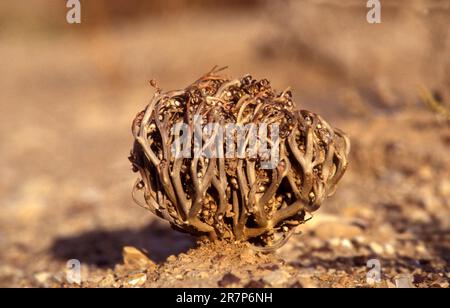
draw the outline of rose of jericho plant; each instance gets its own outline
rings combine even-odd
[[[336,185],[346,170],[350,144],[349,139],[339,129],[333,128],[318,115],[308,111],[295,109],[290,89],[277,93],[266,78],[258,81],[247,75],[238,79],[230,79],[220,75],[221,69],[215,68],[182,90],[164,92],[154,84],[156,92],[144,110],[138,113],[132,124],[132,132],[135,140],[130,157],[134,171],[140,174],[133,189],[133,195],[136,201],[156,215],[168,221],[174,229],[197,235],[208,235],[213,239],[227,239],[235,241],[248,241],[265,249],[276,248],[285,242],[296,226],[305,223],[320,206],[324,200],[335,192]],[[194,146],[189,154],[181,157],[172,150],[177,135],[172,133],[176,124],[181,122],[188,127],[187,136],[194,135],[205,128],[206,123],[215,122],[221,125],[278,124],[278,142],[267,136],[266,140],[271,147],[278,147],[279,158],[273,168],[263,168],[264,155],[250,156],[245,155],[208,157],[196,155]],[[213,148],[225,151],[225,144],[217,138],[201,139],[204,143],[202,150]],[[244,131],[244,150],[254,132]],[[145,202],[139,202],[136,195],[138,191],[142,191]],[[188,144],[194,144],[194,138],[188,137]],[[237,137],[232,140],[239,149]]]

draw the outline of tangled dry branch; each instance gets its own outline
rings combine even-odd
[[[213,238],[248,241],[264,247],[278,247],[297,226],[308,220],[307,215],[318,209],[325,198],[333,194],[337,184],[346,170],[350,141],[339,129],[334,129],[318,115],[305,110],[295,110],[290,89],[277,93],[266,79],[258,81],[247,75],[239,79],[229,79],[218,74],[220,70],[215,68],[184,89],[162,93],[158,86],[155,94],[146,108],[137,115],[132,124],[132,130],[135,140],[130,158],[134,171],[141,173],[132,192],[137,200],[136,192],[141,191],[145,201],[141,204],[156,215],[168,221],[175,229],[199,235],[206,234]],[[195,135],[205,128],[205,123],[215,122],[223,126],[229,124],[277,124],[279,128],[278,142],[272,139],[269,131],[266,140],[272,148],[279,147],[279,158],[274,169],[263,168],[264,155],[245,157],[241,155],[209,157],[195,155],[194,148],[187,157],[180,157],[174,154],[172,147],[177,136],[171,133],[175,125],[180,122],[188,126],[188,136]],[[213,138],[203,139],[202,151],[213,147],[225,152],[224,144]],[[252,132],[246,130],[244,143],[247,147]],[[238,151],[244,152],[246,147],[239,147],[234,139]],[[189,137],[188,144],[194,144],[194,138]],[[201,124],[194,123],[199,120]]]

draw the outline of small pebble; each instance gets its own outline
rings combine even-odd
[[[171,255],[165,259],[169,262],[173,262],[177,260],[177,257],[175,255]]]
[[[290,274],[283,270],[277,270],[271,272],[263,278],[267,283],[273,286],[276,285],[281,285],[287,282],[287,281],[290,276]]]
[[[349,249],[353,249],[354,248],[353,245],[349,239],[343,239],[341,242],[342,247]]]
[[[376,254],[378,255],[382,255],[384,253],[384,249],[383,246],[375,242],[371,242],[369,245],[370,249]]]
[[[412,282],[413,280],[411,276],[409,275],[401,275],[399,276],[394,278],[395,282],[396,288],[415,288],[415,287]]]
[[[138,274],[131,275],[129,280],[127,281],[129,285],[136,287],[141,286],[147,281],[147,275],[144,273],[136,273]]]
[[[396,254],[395,253],[395,247],[394,249],[393,245],[389,244],[386,244],[384,247],[385,250],[387,254],[392,255]]]

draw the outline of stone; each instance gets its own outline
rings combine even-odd
[[[392,255],[396,254],[395,253],[395,249],[394,246],[390,244],[386,244],[384,247],[385,250],[387,254]]]
[[[329,244],[333,247],[337,247],[341,245],[341,242],[339,238],[332,238],[328,240]]]
[[[290,274],[283,270],[277,270],[271,272],[265,276],[264,277],[263,279],[269,284],[273,286],[276,285],[281,285],[287,282],[287,281],[290,276]]]
[[[177,260],[176,256],[175,255],[171,255],[165,259],[169,262],[173,262]]]
[[[428,251],[423,243],[419,243],[415,248],[417,253],[421,255],[427,255],[428,253]]]
[[[132,268],[135,269],[141,269],[156,268],[156,264],[151,260],[142,252],[136,248],[131,246],[127,246],[123,248],[123,261],[126,267]]]
[[[354,248],[353,245],[349,239],[343,239],[341,242],[341,246],[345,248],[350,250]]]
[[[369,245],[370,249],[376,254],[378,255],[382,255],[384,252],[384,247],[381,245],[375,242],[371,242]]]
[[[415,287],[412,282],[413,280],[413,278],[409,275],[401,275],[394,278],[395,282],[396,288],[415,288]]]
[[[46,288],[50,287],[50,285],[52,278],[52,274],[47,272],[39,272],[34,275],[34,278],[37,284],[42,287]]]
[[[127,282],[130,286],[135,287],[139,287],[143,285],[144,285],[147,280],[147,275],[144,273],[137,273],[129,276]]]

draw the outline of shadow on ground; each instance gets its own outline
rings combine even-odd
[[[59,238],[56,239],[50,249],[52,255],[56,258],[64,260],[77,259],[81,262],[104,268],[113,267],[117,264],[122,263],[122,250],[124,246],[132,246],[145,251],[150,258],[157,263],[163,261],[169,256],[185,252],[191,248],[195,247],[195,239],[189,235],[174,231],[164,224],[158,221],[154,221],[144,228],[137,230],[126,229],[112,230],[100,230],[92,231],[69,237]]]

